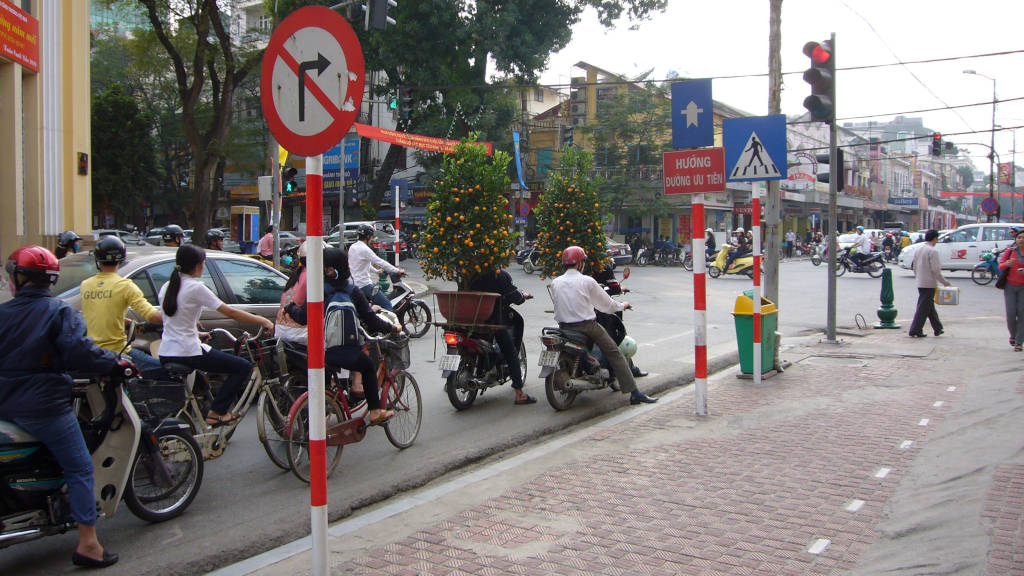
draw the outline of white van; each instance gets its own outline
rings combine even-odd
[[[939,252],[942,269],[951,270],[970,270],[979,262],[983,253],[995,249],[1000,249],[1013,244],[1012,227],[1021,228],[1024,224],[1006,223],[981,223],[962,226],[945,234],[940,235],[936,247]],[[921,243],[915,243],[902,250],[898,259],[899,265],[907,270],[912,268],[914,254]]]

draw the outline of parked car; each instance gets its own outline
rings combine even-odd
[[[984,252],[1003,248],[1014,244],[1011,227],[1024,227],[1024,224],[1004,223],[981,223],[967,225],[940,234],[936,246],[940,256],[941,268],[951,270],[970,270],[979,262]],[[905,248],[899,253],[898,262],[902,268],[912,269],[914,255],[922,243],[915,243]]]
[[[632,252],[631,247],[627,244],[616,241],[606,236],[606,245],[608,257],[611,257],[614,265],[628,265],[632,260]]]
[[[269,319],[275,319],[287,277],[281,272],[254,259],[241,255],[209,250],[201,280],[226,304]],[[158,290],[169,279],[175,264],[174,260],[176,249],[172,248],[128,245],[126,261],[118,268],[118,273],[136,283],[148,301],[156,307]],[[79,283],[97,273],[93,254],[79,253],[62,259],[59,280],[51,293],[80,309]],[[200,318],[205,329],[224,328],[236,334],[244,330],[254,335],[260,326],[253,324],[241,324],[214,311],[205,310]]]
[[[93,239],[96,241],[105,236],[117,236],[127,245],[138,245],[144,242],[137,233],[122,230],[112,229],[97,229],[92,232]]]

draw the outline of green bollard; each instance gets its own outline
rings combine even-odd
[[[887,267],[883,270],[882,279],[882,285],[880,294],[881,306],[876,312],[881,322],[873,326],[876,329],[899,329],[901,326],[893,322],[897,316],[898,310],[893,306],[894,298],[891,269]]]

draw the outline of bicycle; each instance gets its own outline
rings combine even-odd
[[[422,417],[422,402],[418,385],[414,377],[405,370],[410,366],[409,349],[409,337],[403,334],[373,337],[360,327],[368,348],[378,361],[377,376],[380,387],[381,405],[386,409],[395,410],[395,416],[383,424],[387,438],[397,449],[404,449],[412,445],[418,435]],[[369,425],[365,400],[349,406],[350,381],[340,377],[337,370],[329,370],[330,377],[326,392],[326,450],[325,459],[328,477],[338,465],[344,445],[362,441]],[[309,437],[308,390],[296,400],[289,412],[287,434],[288,462],[294,475],[306,483],[310,482]]]
[[[168,363],[162,365],[175,381],[184,385],[185,400],[174,416],[186,422],[201,448],[204,460],[211,460],[222,455],[231,437],[253,402],[258,401],[257,431],[268,457],[278,467],[288,470],[284,436],[287,425],[287,409],[294,401],[297,387],[290,388],[288,378],[283,383],[281,375],[288,376],[286,361],[283,360],[283,342],[276,339],[260,342],[259,338],[262,330],[251,339],[247,332],[237,339],[225,329],[211,329],[211,335],[221,336],[231,343],[234,354],[247,357],[254,366],[248,382],[228,412],[241,415],[231,422],[218,426],[207,424],[205,416],[214,394],[204,372],[182,364]],[[271,377],[265,380],[264,369]],[[271,350],[275,351],[273,358],[267,353]],[[280,346],[282,354],[275,353]]]

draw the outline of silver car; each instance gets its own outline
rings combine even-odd
[[[217,251],[207,251],[207,258],[201,279],[225,304],[274,321],[287,277],[275,269],[247,256]],[[158,306],[157,293],[169,279],[174,267],[175,248],[128,245],[126,260],[118,270],[119,274],[134,281],[151,304]],[[93,254],[80,253],[61,259],[59,280],[51,293],[80,309],[79,283],[97,273]],[[236,334],[246,331],[254,335],[260,326],[253,324],[241,324],[215,311],[204,310],[201,319],[204,329],[224,328]]]

